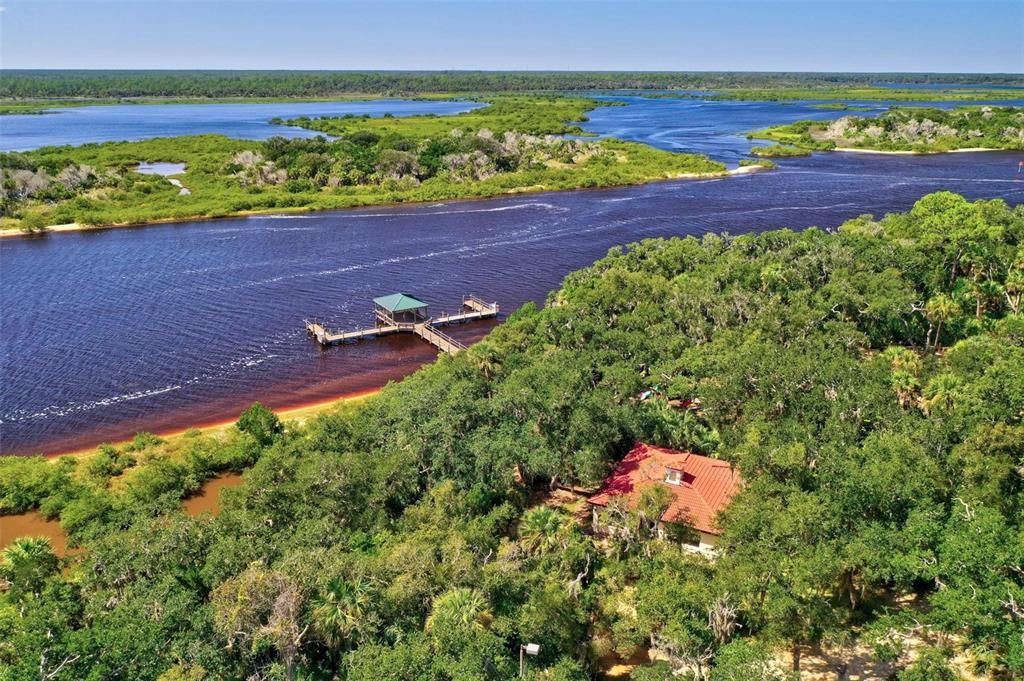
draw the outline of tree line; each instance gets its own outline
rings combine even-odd
[[[77,98],[99,99],[110,98],[322,97],[356,93],[382,94],[510,92],[635,89],[821,88],[841,86],[867,86],[878,83],[909,84],[963,84],[987,86],[1024,85],[1020,76],[1009,74],[906,74],[710,72],[420,71],[239,71],[183,70],[29,70],[9,69],[0,74],[0,99]]]

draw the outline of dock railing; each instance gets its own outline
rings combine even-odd
[[[473,309],[479,311],[485,311],[492,312],[496,314],[500,308],[496,302],[488,302],[475,295],[471,294],[463,297],[463,307]]]
[[[450,354],[454,354],[459,351],[466,349],[466,346],[452,337],[442,332],[428,322],[416,326],[415,333],[425,340],[444,352]]]

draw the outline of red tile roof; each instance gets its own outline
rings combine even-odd
[[[727,506],[743,484],[742,478],[727,462],[705,456],[637,443],[606,480],[599,491],[588,500],[592,505],[605,506],[616,496],[629,495],[629,503],[635,506],[643,489],[659,484],[673,494],[672,502],[660,519],[666,522],[678,522],[710,534],[721,534],[714,521],[717,514]],[[665,482],[666,469],[681,471],[680,485]]]

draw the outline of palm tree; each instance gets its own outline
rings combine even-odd
[[[425,631],[437,633],[441,630],[449,630],[454,627],[461,628],[486,629],[492,618],[487,606],[487,601],[479,591],[467,588],[456,588],[441,595],[434,599],[430,615],[427,619],[425,625]]]
[[[891,384],[897,395],[900,406],[907,407],[913,404],[920,385],[916,377],[908,371],[902,370],[898,370],[893,373],[891,380]]]
[[[925,314],[929,321],[937,326],[934,337],[935,344],[937,348],[941,348],[941,334],[943,324],[955,318],[959,313],[959,307],[955,301],[947,295],[940,294],[930,299],[925,306]],[[926,338],[926,350],[930,345],[930,339]]]
[[[922,364],[921,359],[918,354],[911,350],[900,346],[889,346],[881,355],[889,361],[894,372],[903,371],[908,373],[915,377],[919,375],[922,369]]]
[[[926,386],[922,402],[925,414],[929,414],[937,409],[946,410],[952,409],[959,397],[960,380],[952,374],[941,374],[932,379]]]
[[[21,537],[16,539],[3,551],[0,563],[0,578],[7,582],[14,594],[40,594],[45,579],[57,569],[59,562],[53,551],[50,540],[45,537]]]
[[[500,363],[495,354],[491,352],[487,347],[479,351],[475,356],[475,363],[478,370],[484,375],[485,379],[490,380],[493,376],[496,370],[500,368]]]
[[[562,535],[563,523],[560,513],[548,507],[542,506],[531,510],[525,514],[519,527],[520,541],[522,545],[530,555],[539,555],[547,552],[559,544]]]
[[[670,447],[712,455],[718,444],[718,433],[705,425],[691,408],[680,410],[673,407],[664,399],[650,400],[653,416],[650,433],[652,440]]]
[[[342,648],[351,649],[354,642],[363,636],[367,622],[368,609],[371,601],[369,587],[362,581],[349,581],[338,577],[330,580],[324,589],[312,602],[312,621],[314,629],[330,650],[336,651]]]
[[[995,281],[986,279],[973,284],[971,290],[976,302],[976,319],[980,321],[985,312],[987,312],[991,303],[1001,298],[1004,290],[1002,285]]]

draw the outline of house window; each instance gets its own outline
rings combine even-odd
[[[665,482],[676,485],[680,484],[680,473],[678,470],[666,469]]]

